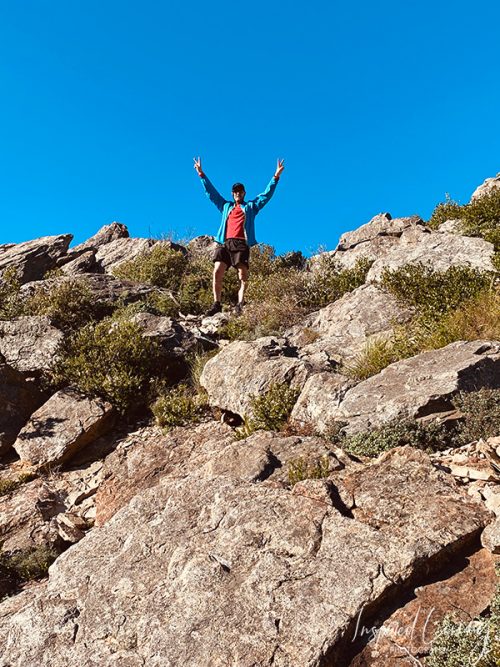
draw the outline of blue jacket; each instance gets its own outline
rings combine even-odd
[[[243,201],[242,206],[245,213],[245,237],[249,246],[257,245],[257,241],[255,235],[255,217],[258,213],[270,200],[276,188],[278,179],[273,176],[263,193],[259,194],[255,199],[248,202]],[[215,239],[219,244],[224,244],[226,231],[227,219],[230,212],[235,205],[235,201],[228,201],[224,199],[205,175],[200,178],[205,192],[208,197],[222,213],[222,218],[220,226]]]

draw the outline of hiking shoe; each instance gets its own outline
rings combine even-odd
[[[212,305],[212,307],[204,314],[207,316],[212,316],[222,311],[222,307],[221,302],[217,301]]]
[[[234,314],[237,316],[241,315],[243,311],[243,308],[244,304],[242,303],[238,303],[234,308]]]

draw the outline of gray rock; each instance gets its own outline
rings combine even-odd
[[[495,520],[486,527],[481,536],[481,542],[484,547],[488,549],[491,553],[496,554],[500,554],[500,519],[495,518]]]
[[[4,665],[49,664],[53,667],[104,665],[209,665],[214,667],[262,665],[288,667],[339,664],[343,645],[352,643],[358,616],[392,600],[400,585],[409,586],[416,578],[433,573],[444,559],[452,559],[475,539],[489,518],[479,505],[461,493],[452,480],[435,471],[424,453],[405,448],[380,461],[376,470],[352,477],[351,484],[361,502],[352,519],[342,514],[325,493],[322,500],[277,487],[229,478],[166,478],[153,488],[138,494],[106,524],[61,555],[51,567],[48,585],[43,595],[26,596],[0,618]],[[303,486],[321,494],[321,480]]]
[[[500,189],[500,172],[494,177],[488,178],[479,186],[475,190],[471,197],[471,201],[477,200],[482,196],[489,194]]]
[[[62,389],[55,394],[38,410],[33,414],[27,424],[20,432],[14,446],[22,461],[28,461],[38,467],[63,463],[69,459],[79,450],[111,428],[114,416],[113,408],[110,404],[100,399],[90,399],[71,389]]]
[[[16,439],[17,435],[32,413],[39,408],[46,399],[46,395],[35,387],[33,383],[26,380],[23,374],[5,362],[4,358],[0,355],[0,456],[8,451]]]
[[[384,269],[396,269],[408,264],[423,263],[432,267],[433,271],[443,271],[452,266],[468,266],[483,271],[494,271],[492,260],[494,253],[494,245],[482,239],[437,232],[431,232],[416,234],[414,230],[408,228],[402,235],[397,245],[392,248],[384,257],[376,260],[367,275],[367,282],[379,281]]]
[[[310,372],[309,366],[298,358],[296,348],[288,344],[287,340],[282,338],[265,337],[254,341],[236,341],[226,346],[214,357],[207,362],[200,378],[201,385],[207,390],[210,405],[247,417],[252,416],[252,398],[266,392],[273,383],[288,383],[296,387],[302,387]]]
[[[75,257],[75,258],[61,266],[61,269],[64,274],[70,276],[101,271],[96,262],[96,250],[89,248],[88,250],[84,250]]]
[[[291,414],[292,421],[314,426],[315,430],[322,433],[327,431],[332,421],[331,413],[339,409],[349,389],[355,385],[354,381],[340,374],[328,372],[322,372],[308,378],[296,403]]]
[[[183,357],[190,351],[194,350],[197,345],[197,338],[186,328],[181,323],[176,321],[169,317],[154,315],[150,313],[143,312],[133,316],[131,320],[142,328],[144,337],[154,340],[159,344],[167,356],[176,358]]]
[[[416,224],[424,225],[423,221],[417,216],[393,219],[389,213],[381,213],[374,217],[367,223],[358,228],[354,231],[345,233],[340,238],[337,248],[338,251],[346,251],[362,243],[369,242],[380,236],[385,236],[399,238],[404,230],[409,227]]]
[[[461,223],[461,219],[452,219],[444,222],[440,225],[437,231],[442,233],[455,234],[460,234],[461,232],[460,227]]]
[[[127,228],[124,224],[117,222],[111,222],[113,223],[101,227],[97,233],[82,243],[72,248],[70,252],[73,253],[79,253],[84,250],[93,249],[94,250],[115,240],[129,237],[129,233]]]
[[[211,261],[214,251],[217,246],[217,244],[212,236],[207,235],[203,235],[194,238],[187,244],[186,248],[189,254],[193,257],[198,257],[205,258]]]
[[[61,512],[65,511],[64,497],[53,488],[50,483],[42,479],[38,478],[24,484],[8,495],[0,496],[0,539],[4,553],[28,549],[39,546],[53,546],[60,541],[57,530],[51,520]]]
[[[346,433],[351,434],[376,428],[395,418],[417,418],[451,409],[450,398],[459,391],[473,391],[483,387],[500,388],[500,343],[487,341],[463,342],[459,341],[437,350],[432,350],[392,364],[379,373],[349,389],[339,405],[335,394],[332,398],[328,391],[311,393],[311,406],[309,406],[306,395],[299,397],[302,409],[321,414],[321,419],[317,426],[319,430],[330,421],[347,421]]]
[[[0,245],[0,274],[9,267],[13,267],[17,270],[19,279],[21,283],[42,279],[46,272],[56,267],[58,259],[66,254],[72,235],[65,235],[42,237],[38,239],[16,244]]]
[[[8,363],[27,377],[39,378],[44,371],[48,370],[54,361],[60,346],[64,338],[64,334],[58,329],[52,326],[48,317],[38,316],[23,316],[10,321],[0,321],[0,352],[5,358]]]
[[[122,262],[129,261],[148,251],[157,241],[153,239],[139,238],[117,238],[97,248],[96,257],[97,264],[104,272],[109,273]]]
[[[291,343],[300,347],[300,355],[307,357],[316,353],[325,353],[330,359],[340,362],[350,359],[360,352],[371,337],[384,338],[390,337],[395,322],[403,323],[411,318],[411,310],[400,305],[396,298],[373,285],[363,285],[322,309],[308,316],[298,325],[285,334]],[[307,343],[310,338],[316,338],[313,342]]]

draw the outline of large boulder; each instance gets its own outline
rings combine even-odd
[[[433,271],[443,271],[453,266],[466,266],[483,271],[494,271],[492,261],[494,254],[494,245],[483,239],[457,235],[452,233],[423,231],[415,233],[415,229],[407,229],[402,235],[397,245],[390,249],[383,257],[376,260],[367,274],[367,282],[379,281],[385,269],[395,270],[407,264],[413,264],[422,263],[431,267]]]
[[[306,414],[313,418],[313,423],[320,431],[324,431],[327,425],[333,421],[348,422],[344,432],[351,434],[376,428],[394,419],[417,418],[439,412],[448,411],[452,406],[449,399],[459,391],[473,391],[483,387],[500,388],[500,343],[487,341],[464,342],[459,341],[437,350],[432,350],[392,364],[379,373],[349,389],[339,398],[338,383],[324,383],[324,392],[317,390],[323,378],[312,379],[305,385],[297,404],[300,408],[300,414],[294,413],[297,418]]]
[[[75,255],[75,258],[65,263],[60,267],[63,274],[70,276],[74,276],[94,272],[101,272],[100,267],[98,267],[96,259],[96,251],[93,249],[86,249]]]
[[[291,343],[300,347],[300,355],[307,356],[323,353],[336,362],[346,361],[360,352],[371,337],[387,338],[391,335],[395,322],[402,323],[411,318],[411,310],[402,306],[395,297],[381,290],[374,285],[363,285],[334,302],[307,317],[286,334]],[[312,338],[314,342],[307,342]]]
[[[210,405],[233,412],[243,417],[252,416],[252,398],[267,392],[273,383],[287,383],[301,389],[310,372],[310,366],[298,357],[297,348],[290,345],[285,338],[264,337],[254,341],[236,341],[226,346],[214,357],[206,363],[199,381],[207,391]]]
[[[27,377],[39,378],[43,372],[48,370],[53,363],[64,337],[63,333],[51,324],[48,317],[40,316],[23,316],[10,321],[0,321],[0,354],[3,354],[7,362]]]
[[[0,353],[0,456],[8,451],[16,439],[19,432],[28,419],[46,400],[46,395],[34,386],[32,382],[27,381],[23,374],[5,362],[5,359]]]
[[[20,432],[14,446],[22,461],[26,461],[40,468],[62,463],[69,459],[78,451],[110,429],[113,423],[114,413],[112,405],[102,400],[86,397],[69,388],[57,392],[33,414],[27,424]]]
[[[46,272],[56,267],[59,258],[66,254],[69,244],[73,238],[71,234],[43,237],[23,243],[0,245],[0,274],[6,269],[12,267],[16,269],[18,278],[21,283],[42,279]]]
[[[435,471],[426,454],[406,447],[385,458],[372,473],[355,477],[356,498],[360,497],[360,506],[347,517],[326,496],[321,500],[268,484],[223,477],[165,478],[155,487],[139,493],[109,521],[59,557],[51,567],[44,595],[27,596],[0,618],[3,663],[89,667],[93,664],[163,665],[280,665],[284,667],[342,663],[345,646],[351,646],[359,615],[365,612],[367,620],[383,604],[391,603],[401,586],[414,586],[468,549],[490,517],[479,505],[461,493],[452,480]]]

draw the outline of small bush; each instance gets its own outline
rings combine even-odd
[[[22,311],[20,295],[21,284],[19,279],[18,272],[15,267],[9,267],[4,270],[0,276],[0,320],[6,320],[11,319],[19,315]]]
[[[254,397],[252,401],[253,420],[254,430],[262,429],[279,431],[284,427],[297,400],[300,393],[299,388],[291,387],[285,383],[272,383],[265,395]]]
[[[363,350],[359,353],[349,362],[344,365],[341,372],[351,378],[357,380],[361,381],[379,373],[390,364],[400,359],[391,341],[378,338],[375,338],[367,341]]]
[[[113,274],[118,278],[175,290],[180,286],[181,279],[186,267],[187,260],[182,252],[174,250],[166,244],[159,242],[148,251],[143,253],[131,260],[122,263],[113,270]]]
[[[152,411],[156,419],[158,425],[168,430],[177,426],[185,426],[199,421],[203,413],[203,404],[198,396],[186,385],[180,384],[159,396],[152,406]]]
[[[500,435],[500,389],[491,389],[484,388],[473,392],[461,392],[452,399],[453,405],[464,414],[465,419],[459,430],[459,436],[460,444],[465,444],[481,438],[484,439]]]
[[[309,460],[301,457],[290,461],[288,465],[288,480],[290,485],[292,486],[301,481],[308,479],[319,479],[328,477],[329,473],[329,461],[327,455],[314,460]]]
[[[395,419],[380,427],[371,431],[348,436],[340,436],[337,441],[340,446],[348,452],[357,456],[363,456],[374,457],[395,447],[407,445],[429,451],[438,451],[448,447],[452,444],[453,433],[446,425],[438,422],[423,425],[415,420],[409,419],[403,420]]]
[[[26,581],[44,578],[47,574],[50,566],[60,553],[53,548],[44,545],[8,553],[0,553],[0,566],[2,566],[12,573],[17,580]]]
[[[394,270],[385,269],[382,275],[382,286],[404,303],[414,308],[418,314],[438,318],[451,310],[456,309],[464,302],[478,297],[480,293],[488,291],[492,285],[493,277],[492,272],[483,272],[466,266],[452,266],[444,271],[433,271],[432,267],[420,264],[409,264]]]
[[[206,396],[206,391],[200,382],[200,378],[206,363],[218,353],[218,349],[207,351],[196,351],[188,356],[187,360],[189,368],[189,378],[190,384],[195,392],[200,396]]]
[[[343,269],[339,266],[337,261],[332,255],[324,254],[319,259],[314,269],[311,273],[301,303],[309,311],[323,307],[337,300],[347,293],[359,287],[365,283],[367,274],[372,264],[370,260],[362,259],[358,260],[353,268]]]
[[[31,473],[21,473],[17,479],[0,479],[0,496],[9,494],[18,488],[22,485],[34,479],[35,475]]]
[[[141,328],[135,323],[125,320],[112,321],[109,317],[97,324],[89,324],[75,334],[66,341],[63,352],[52,373],[53,382],[58,385],[72,385],[87,394],[100,396],[111,402],[117,409],[123,413],[133,406],[140,406],[148,401],[148,393],[153,381],[161,375],[161,349],[155,341],[143,336]]]
[[[49,286],[39,286],[30,297],[23,301],[22,308],[22,315],[32,315],[47,316],[55,326],[68,331],[79,329],[90,321],[102,318],[112,310],[112,305],[98,302],[86,282],[80,279],[69,279],[61,282],[57,282]]]
[[[460,219],[460,230],[464,235],[480,237],[494,244],[495,250],[500,250],[500,190],[497,189],[474,200],[467,204],[462,206],[450,200],[444,203],[438,204],[429,221],[429,225],[434,228],[446,220],[451,219]]]

